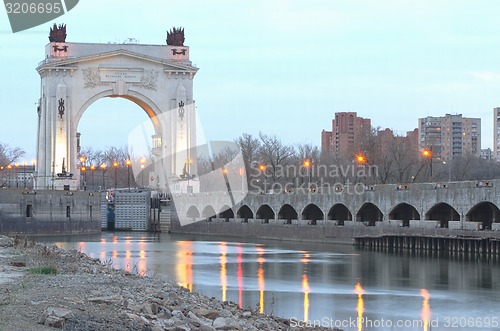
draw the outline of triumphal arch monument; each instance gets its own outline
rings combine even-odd
[[[45,49],[45,57],[36,69],[41,77],[40,95],[38,111],[37,170],[35,181],[37,189],[79,189],[80,177],[77,148],[77,128],[82,115],[91,104],[102,98],[124,98],[133,102],[145,111],[153,123],[154,133],[150,138],[150,151],[153,155],[154,177],[155,186],[166,187],[168,179],[174,177],[189,178],[196,173],[196,155],[194,151],[196,144],[196,123],[194,111],[193,80],[198,69],[192,65],[189,56],[189,47],[184,45],[184,29],[174,28],[167,33],[166,45],[149,45],[133,43],[80,43],[66,42],[66,25],[55,26],[50,30],[49,42]],[[118,118],[115,123],[109,123],[110,126],[119,126],[124,119]]]

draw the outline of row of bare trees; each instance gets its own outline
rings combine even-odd
[[[277,136],[260,133],[257,137],[246,133],[235,140],[237,148],[228,148],[217,153],[211,157],[203,156],[198,158],[198,173],[203,174],[225,166],[240,150],[244,160],[249,190],[298,188],[313,184],[317,186],[362,183],[367,185],[376,184],[453,181],[474,180],[484,180],[500,178],[500,163],[468,155],[461,156],[449,161],[444,161],[430,157],[423,156],[416,143],[402,137],[382,140],[378,138],[378,129],[373,129],[371,134],[367,136],[358,152],[348,155],[341,155],[327,151],[322,151],[311,144],[286,145]]]

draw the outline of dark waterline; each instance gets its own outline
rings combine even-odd
[[[473,256],[459,255],[452,257],[439,257],[435,255],[362,251],[348,245],[340,245],[284,242],[264,240],[257,243],[231,240],[224,238],[181,235],[130,233],[117,232],[85,237],[46,238],[38,240],[50,243],[55,243],[62,248],[79,250],[104,262],[112,262],[113,266],[144,275],[162,275],[193,291],[198,291],[209,296],[238,303],[241,307],[294,319],[320,323],[326,326],[339,326],[347,330],[500,330],[500,294],[499,290],[500,270],[497,260],[481,260]],[[364,325],[356,324],[358,316],[364,319]]]

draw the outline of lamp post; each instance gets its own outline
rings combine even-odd
[[[261,171],[262,179],[264,193],[266,190],[265,173],[266,169],[266,165],[264,164],[260,164],[259,167],[260,173]]]
[[[312,161],[308,159],[307,159],[303,161],[303,166],[307,169],[308,179],[308,185],[310,188],[311,179]]]
[[[358,165],[361,165],[366,166],[368,162],[366,156],[362,153],[360,153],[356,155],[355,160]],[[368,180],[368,179],[367,179],[361,184],[366,185]],[[369,176],[371,176],[371,172],[369,167]],[[366,178],[366,174],[365,172],[365,176]],[[365,168],[366,170],[366,167]]]
[[[114,186],[116,190],[117,187],[117,174],[118,162],[114,161],[116,162],[113,162],[114,172]]]
[[[83,173],[82,179],[83,177],[83,183],[84,191],[86,191],[86,172],[87,168],[84,166],[82,166],[81,169],[82,175]]]
[[[422,150],[422,154],[424,157],[429,159],[430,175],[431,180],[433,176],[432,166],[433,164],[433,158],[432,145],[430,148]]]
[[[142,157],[140,161],[141,167],[141,175],[142,187],[144,187],[144,171],[146,160],[144,157],[143,158]]]
[[[16,188],[20,187],[19,186],[19,164],[17,163],[15,163],[15,167],[16,171],[15,170],[16,176]]]
[[[94,176],[94,172],[96,168],[94,165],[91,165],[90,167],[91,173],[91,177],[92,187],[96,186],[95,185]]]
[[[27,188],[26,183],[26,168],[27,162],[25,161],[23,161],[23,173],[24,189],[26,189]]]
[[[102,185],[104,191],[105,188],[105,173],[107,166],[104,162],[100,167],[102,171]]]
[[[126,161],[127,171],[127,180],[128,188],[130,191],[130,171],[131,161],[129,160]]]
[[[11,181],[12,169],[12,165],[10,164],[8,165],[7,166],[8,171],[9,169],[8,178],[8,186],[10,189],[11,185]]]

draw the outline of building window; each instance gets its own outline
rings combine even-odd
[[[26,217],[32,217],[33,215],[32,205],[30,204],[29,203],[26,207]]]
[[[70,216],[70,208],[71,210],[70,206],[67,206],[66,209],[66,217],[69,218]]]
[[[92,206],[90,206],[89,209],[90,218],[91,220],[93,215],[92,214]]]

